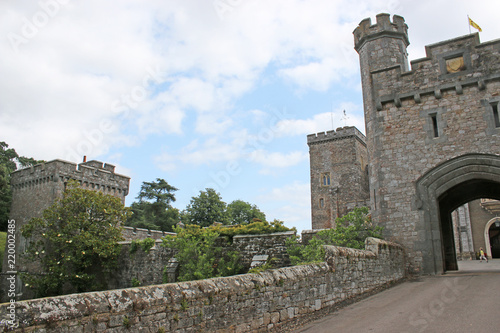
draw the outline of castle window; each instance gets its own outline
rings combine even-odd
[[[437,114],[432,114],[430,115],[431,119],[433,131],[433,134],[435,138],[439,137],[438,125],[437,118]]]
[[[500,120],[498,110],[498,102],[494,102],[496,103],[491,103],[491,105],[493,113],[494,120],[495,126],[496,128],[500,127]]]
[[[325,207],[325,203],[323,198],[320,198],[319,200],[319,204],[320,208],[324,208]]]
[[[323,173],[321,176],[321,185],[324,186],[329,186],[330,184],[330,173]]]

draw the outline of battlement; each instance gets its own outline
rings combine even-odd
[[[393,16],[393,22],[390,21],[390,15],[386,13],[381,13],[376,16],[376,24],[372,25],[370,17],[361,21],[357,28],[353,31],[355,43],[355,48],[359,53],[359,50],[367,40],[372,40],[377,38],[390,36],[391,37],[397,37],[403,39],[407,47],[409,45],[408,32],[408,26],[406,25],[403,17],[396,15]]]
[[[314,134],[307,135],[307,141],[308,145],[316,144],[329,141],[341,140],[354,137],[358,140],[364,145],[366,145],[366,138],[356,127],[352,126],[341,127],[336,129],[336,131],[333,130],[325,132],[321,132]]]
[[[413,100],[417,103],[421,103],[423,98],[431,96],[439,100],[446,91],[452,91],[459,95],[463,94],[465,89],[471,88],[475,90],[484,91],[487,85],[500,80],[500,39],[483,43],[479,39],[479,34],[475,33],[440,42],[426,46],[426,57],[411,61],[411,70],[403,73],[400,67],[395,66],[371,71],[372,79],[375,84],[375,95],[377,102],[377,110],[382,110],[384,104],[393,103],[399,108],[403,100]]]
[[[70,180],[77,180],[84,188],[95,189],[100,189],[123,197],[127,195],[130,181],[130,177],[114,173],[115,165],[107,164],[95,160],[78,164],[62,160],[57,159],[51,161],[15,171],[11,175],[11,185],[14,190],[29,187],[41,185],[51,182],[66,182]]]

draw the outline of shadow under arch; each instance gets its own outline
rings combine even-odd
[[[465,154],[442,163],[428,171],[416,181],[416,195],[414,206],[421,214],[421,225],[419,229],[424,231],[415,247],[423,252],[423,273],[428,274],[440,274],[448,270],[458,270],[455,249],[451,216],[451,212],[460,206],[470,201],[482,198],[500,199],[500,156],[489,154]]]

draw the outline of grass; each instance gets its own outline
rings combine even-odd
[[[0,271],[2,268],[3,258],[5,249],[7,234],[6,232],[0,232]]]

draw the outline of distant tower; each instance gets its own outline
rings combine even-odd
[[[344,215],[355,207],[366,206],[369,197],[367,165],[368,158],[364,135],[354,127],[344,127],[330,132],[307,135],[310,157],[312,225],[312,229],[322,229],[334,227],[336,218]]]
[[[13,271],[22,272],[29,268],[20,264],[20,256],[26,249],[26,241],[20,234],[21,228],[33,218],[42,216],[43,211],[52,205],[57,199],[61,198],[68,182],[72,180],[78,181],[82,188],[102,192],[117,197],[124,203],[129,190],[130,177],[115,174],[115,166],[94,160],[77,164],[61,160],[54,160],[39,164],[31,167],[15,171],[11,174],[12,204],[10,214],[10,219],[15,220],[16,230],[16,268],[7,267],[7,255],[3,259],[3,271]],[[22,285],[19,280],[16,286],[21,289]]]

